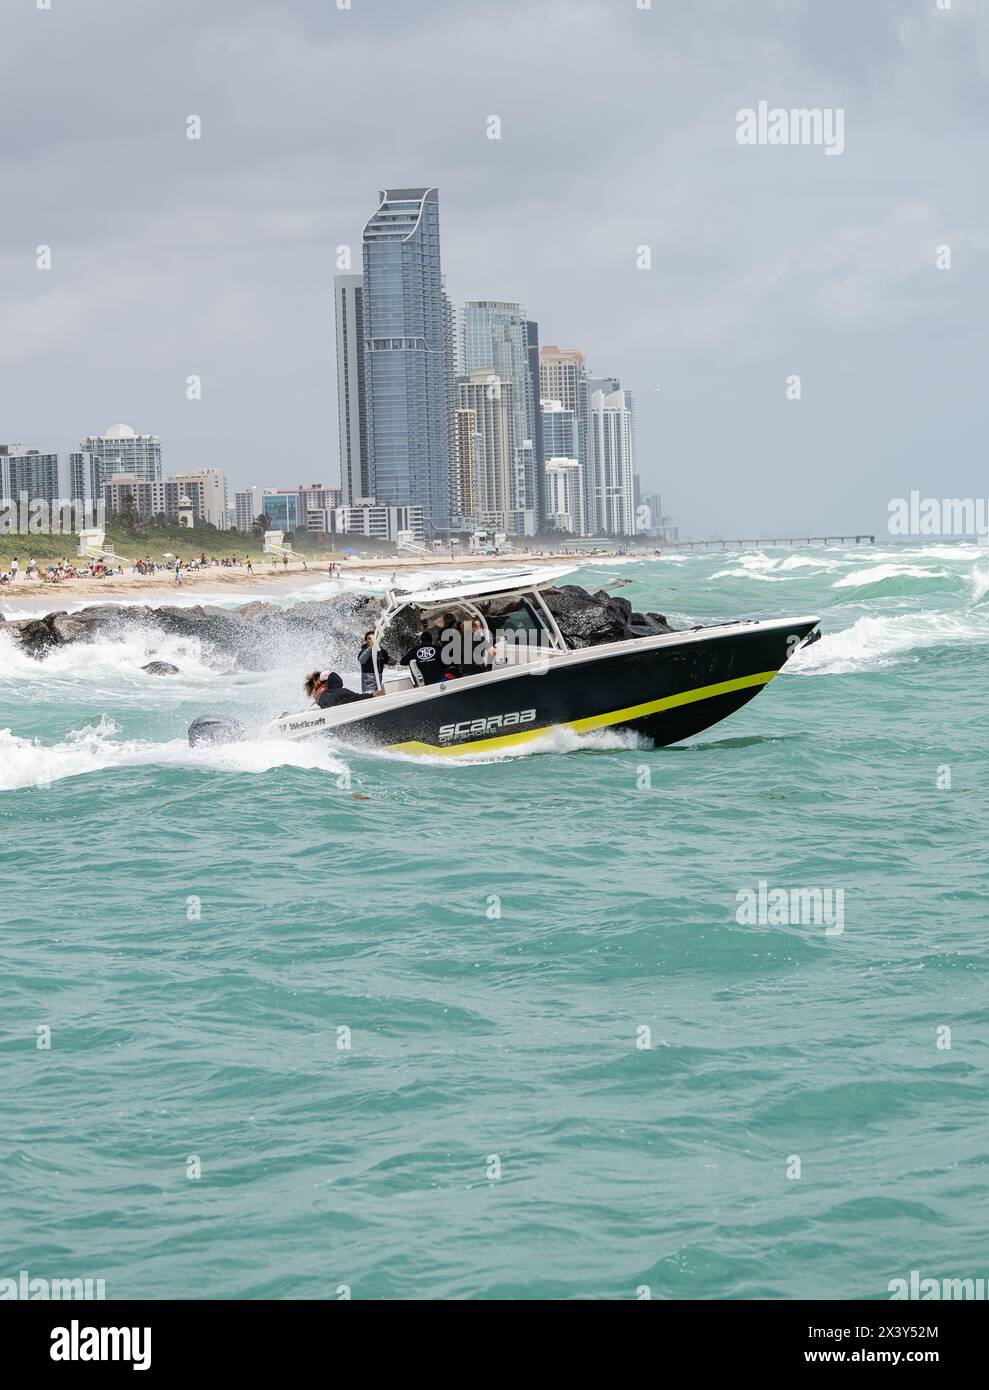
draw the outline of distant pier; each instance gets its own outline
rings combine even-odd
[[[721,549],[771,546],[786,547],[838,544],[875,544],[875,533],[862,533],[846,535],[811,536],[807,537],[799,536],[766,538],[717,539],[673,542],[673,546],[678,549]]]

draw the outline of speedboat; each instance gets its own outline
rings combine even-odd
[[[448,758],[491,753],[538,741],[554,731],[632,730],[661,747],[690,738],[741,708],[769,683],[797,648],[815,637],[819,617],[740,621],[578,647],[569,647],[543,594],[570,570],[519,571],[468,583],[439,583],[416,592],[389,589],[373,637],[375,697],[326,709],[313,708],[280,716],[265,729],[265,736],[293,740],[328,734],[338,741],[410,754]],[[444,615],[454,615],[458,623],[478,618],[491,638],[489,663],[472,673],[426,685],[417,666],[381,670],[377,654],[390,630],[414,633]],[[190,728],[190,742],[213,741],[232,721],[204,718]],[[511,631],[499,631],[493,611],[512,613]]]

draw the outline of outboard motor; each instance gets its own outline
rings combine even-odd
[[[188,741],[190,746],[226,744],[243,740],[246,736],[245,726],[237,720],[229,717],[217,715],[204,715],[196,718],[188,728]]]

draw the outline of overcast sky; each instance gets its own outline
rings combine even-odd
[[[986,348],[989,271],[989,17],[983,0],[870,0],[652,0],[491,0],[294,0],[49,0],[0,0],[0,440],[63,450],[118,420],[161,435],[165,469],[220,464],[235,487],[339,481],[331,288],[340,244],[359,250],[362,226],[385,186],[438,186],[444,268],[453,298],[519,299],[539,323],[542,342],[582,348],[595,374],[616,374],[637,397],[639,473],[686,530],[697,536],[886,528],[887,502],[916,488],[929,495],[986,497]],[[845,152],[830,157],[821,146],[740,146],[736,112],[758,106],[842,108]],[[202,401],[186,400],[188,375],[202,376]],[[52,246],[52,269],[36,269],[37,246]],[[787,400],[786,377],[800,375],[802,399]],[[951,246],[951,270],[936,269],[937,246]],[[202,118],[202,141],[185,138],[191,114]],[[489,116],[501,117],[502,139],[486,138]],[[652,269],[636,269],[639,246],[650,247]]]

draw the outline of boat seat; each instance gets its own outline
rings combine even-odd
[[[412,677],[411,673],[407,674],[403,674],[393,678],[386,679],[383,687],[386,694],[395,693],[403,690],[415,688],[416,683]]]

